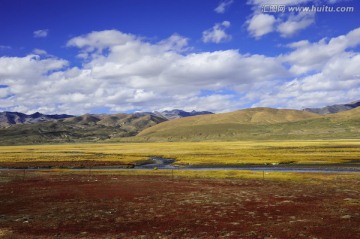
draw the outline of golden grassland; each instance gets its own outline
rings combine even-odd
[[[224,165],[245,164],[299,163],[297,164],[314,163],[321,163],[325,164],[345,162],[356,160],[360,160],[360,142],[357,140],[318,140],[316,141],[249,141],[227,142],[172,142],[150,143],[128,143],[106,144],[74,144],[52,145],[10,146],[0,146],[0,162],[43,162],[66,161],[112,161],[120,163],[135,163],[153,156],[177,159],[176,164],[193,165],[199,165],[220,164]]]

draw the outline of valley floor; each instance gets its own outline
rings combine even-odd
[[[112,143],[45,145],[13,146],[0,146],[0,168],[36,166],[43,167],[89,167],[119,165],[126,167],[132,164],[141,164],[147,161],[151,157],[158,157],[172,159],[176,160],[175,164],[184,166],[205,165],[233,165],[256,164],[262,165],[283,164],[326,164],[360,162],[360,144],[359,140],[313,140],[303,141],[295,140],[293,141],[243,141],[221,142],[168,142],[146,143]]]
[[[332,168],[346,165],[359,169],[360,151],[360,143],[356,140],[319,140],[315,141],[249,141],[227,142],[177,142],[90,144],[41,145],[23,146],[0,146],[0,238],[151,238],[314,238],[360,238],[360,172],[346,173],[300,173],[233,170],[195,170],[190,167],[204,167],[222,165],[227,167],[253,165],[260,167],[276,165],[303,167],[321,165]],[[185,170],[121,169],[101,170],[101,167],[120,167],[125,168],[148,163],[151,157],[158,157],[176,160],[175,164],[189,168]],[[48,170],[3,169],[6,168],[27,168],[31,167],[50,168]],[[84,169],[70,170],[74,167]]]

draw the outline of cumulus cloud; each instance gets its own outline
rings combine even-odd
[[[8,87],[2,88],[4,87],[0,87],[0,99],[7,97],[10,95],[9,88]]]
[[[299,12],[291,11],[286,7],[295,6],[299,7],[310,6],[322,6],[325,4],[334,4],[345,0],[325,1],[327,2],[316,0],[248,0],[247,4],[251,5],[252,11],[250,18],[250,20],[246,21],[247,29],[250,35],[257,39],[272,32],[276,32],[280,34],[280,36],[286,38],[291,37],[315,23],[315,12]],[[270,11],[271,6],[285,6],[284,12]]]
[[[55,92],[51,91],[52,83],[49,77],[53,72],[65,70],[68,65],[68,62],[64,60],[55,58],[47,58],[43,59],[38,55],[33,54],[23,57],[0,57],[0,85],[6,86],[6,95],[2,95],[0,99],[0,103],[3,110],[22,111],[26,112],[30,109],[32,109],[42,105],[46,106],[56,102],[57,98],[57,94],[50,94]],[[53,102],[49,104],[49,100]]]
[[[68,40],[67,46],[78,48],[79,52],[88,55],[81,68],[68,66],[66,61],[49,56],[45,57],[34,55],[13,58],[4,56],[0,61],[0,84],[9,86],[9,94],[15,95],[6,101],[7,109],[20,109],[16,107],[21,105],[24,112],[32,112],[41,109],[51,113],[62,112],[76,114],[89,112],[93,109],[101,108],[106,111],[115,112],[158,110],[168,108],[201,109],[220,111],[238,109],[240,103],[231,104],[230,100],[234,98],[234,93],[219,94],[225,89],[250,89],[255,84],[281,77],[286,74],[286,70],[277,59],[260,55],[242,55],[236,50],[232,50],[208,52],[200,52],[182,51],[189,48],[186,38],[176,34],[156,43],[147,42],[143,38],[113,30],[91,33]],[[206,96],[202,95],[203,90],[211,90],[213,94]]]
[[[357,66],[360,65],[360,53],[353,50],[360,45],[360,28],[357,28],[347,34],[329,39],[323,39],[317,42],[311,43],[307,41],[296,42],[289,45],[294,50],[288,54],[279,57],[284,62],[290,65],[289,71],[293,76],[292,80],[279,84],[277,88],[259,97],[261,100],[255,105],[271,105],[276,103],[291,108],[316,107],[323,106],[325,101],[328,104],[335,104],[341,102],[345,103],[358,99],[360,91],[360,68]]]
[[[275,17],[271,15],[267,14],[259,14],[255,15],[247,22],[248,26],[248,30],[253,37],[258,38],[273,31],[274,29],[274,25],[276,21]]]
[[[130,34],[123,33],[116,30],[107,30],[103,31],[95,31],[85,35],[80,36],[73,38],[67,42],[67,46],[72,47],[76,47],[81,49],[87,52],[92,52],[96,50],[100,52],[105,49],[119,45],[126,45],[126,43],[130,43],[136,40],[136,37]]]
[[[230,41],[232,37],[231,36],[225,32],[227,28],[229,28],[231,24],[229,21],[224,21],[221,23],[217,23],[210,29],[206,30],[203,32],[202,41],[206,43],[212,42],[215,43],[220,43]]]
[[[352,48],[360,44],[360,27],[349,32],[348,34],[335,37],[331,39],[322,39],[315,43],[310,43],[306,41],[302,41],[288,45],[293,48],[292,52],[284,56],[283,56],[285,61],[291,63],[290,71],[295,74],[304,74],[310,72],[314,70],[320,70],[334,57],[338,57],[341,53],[342,55],[346,49]]]
[[[188,41],[189,39],[182,36],[178,34],[173,34],[173,35],[166,39],[159,42],[158,45],[162,48],[166,50],[167,49],[170,51],[182,52],[190,50],[190,49],[188,46]]]
[[[276,56],[242,54],[236,50],[230,50],[197,52],[191,51],[186,38],[176,34],[157,42],[150,42],[140,37],[115,30],[93,32],[70,39],[67,44],[86,56],[81,67],[71,67],[67,61],[53,56],[34,53],[23,57],[0,57],[0,100],[1,110],[21,111],[27,113],[35,112],[81,114],[101,110],[107,112],[147,111],[178,108],[189,110],[209,110],[217,112],[228,111],[241,108],[245,105],[297,108],[319,106],[329,103],[345,102],[357,99],[360,92],[360,53],[356,51],[360,43],[360,27],[344,35],[316,42],[304,41],[289,43],[289,53]]]
[[[48,72],[64,68],[68,63],[67,61],[59,59],[53,58],[49,58],[43,59],[38,55],[33,54],[23,57],[0,57],[0,75],[1,79],[0,84],[5,84],[10,81],[15,80],[29,81],[29,79],[34,80],[38,78],[43,78]],[[24,74],[25,75],[27,79],[23,79]]]
[[[312,13],[303,12],[296,15],[290,15],[287,19],[287,20],[283,22],[278,25],[277,30],[281,35],[283,37],[288,37],[292,36],[299,31],[306,28],[315,22],[315,15],[316,14]]]
[[[281,37],[290,37],[313,24],[315,21],[315,13],[302,12],[297,14],[290,14],[283,17],[277,17],[277,18],[273,15],[268,14],[260,13],[253,15],[251,19],[246,22],[247,26],[247,29],[251,36],[258,39],[267,34],[274,32],[279,32]]]
[[[47,55],[47,52],[45,50],[39,49],[37,49],[37,48],[33,50],[33,53],[36,55]]]
[[[33,32],[33,37],[36,38],[44,38],[48,36],[49,30],[47,29],[43,29],[41,30],[37,30]]]
[[[219,4],[214,10],[214,11],[220,14],[225,13],[226,10],[233,4],[233,0],[222,0],[222,2],[221,0]]]

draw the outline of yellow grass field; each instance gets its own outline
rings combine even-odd
[[[221,165],[244,164],[261,164],[296,163],[300,164],[311,163],[318,163],[325,164],[346,162],[356,160],[360,160],[360,141],[350,140],[320,141],[263,141],[215,142],[173,142],[151,143],[129,143],[107,144],[75,144],[53,145],[11,146],[0,146],[0,163],[11,162],[43,162],[66,161],[113,161],[119,163],[135,163],[153,156],[176,159],[176,164],[190,165],[223,164]]]

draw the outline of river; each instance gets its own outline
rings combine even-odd
[[[166,170],[170,169],[175,170],[245,170],[256,171],[279,172],[300,172],[307,173],[305,172],[320,173],[328,173],[351,172],[360,172],[360,162],[354,162],[338,164],[295,164],[273,165],[233,165],[229,166],[223,165],[212,165],[180,166],[172,165],[176,161],[173,159],[169,159],[154,157],[150,159],[154,161],[148,164],[136,166],[134,169],[160,169]]]
[[[253,164],[235,165],[187,165],[184,166],[174,165],[175,161],[174,159],[170,159],[157,157],[151,157],[149,162],[140,165],[136,165],[132,168],[123,168],[107,166],[102,167],[82,168],[69,168],[72,170],[77,170],[81,171],[86,170],[103,170],[107,171],[122,170],[191,170],[201,171],[206,170],[242,170],[255,171],[278,172],[289,172],[312,173],[342,173],[353,172],[360,173],[360,161],[355,161],[346,163],[330,164],[290,164],[268,165],[257,165]],[[0,168],[0,171],[13,170],[27,170],[31,171],[52,170],[48,168],[27,168],[23,169],[19,168],[18,169],[8,168]]]

